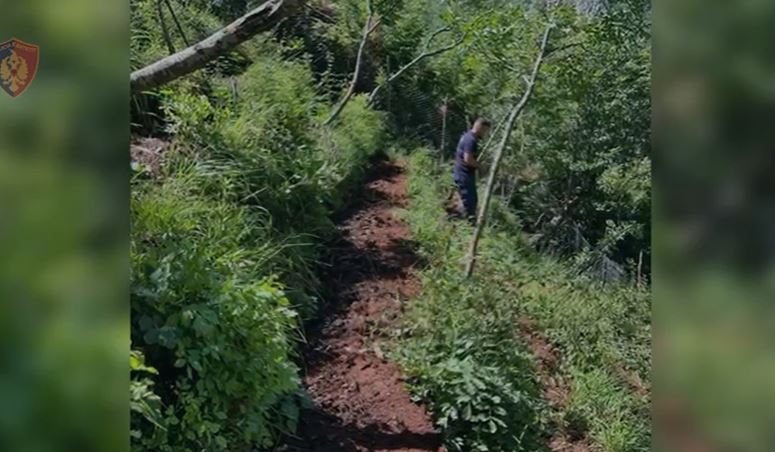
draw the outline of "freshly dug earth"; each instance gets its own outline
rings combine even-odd
[[[331,253],[333,261],[327,276],[332,295],[328,301],[321,322],[310,332],[309,345],[304,353],[305,370],[304,385],[314,401],[314,408],[303,412],[300,429],[300,437],[290,445],[290,450],[343,452],[358,451],[441,451],[441,440],[426,409],[412,402],[405,388],[403,376],[396,365],[386,362],[380,344],[402,311],[402,303],[416,294],[420,286],[414,271],[419,264],[417,257],[413,254],[407,225],[395,216],[396,210],[406,204],[406,178],[402,162],[379,161],[374,165],[362,193],[356,194],[358,199],[339,221],[340,239],[332,245]]]

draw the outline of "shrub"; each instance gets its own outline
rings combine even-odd
[[[433,364],[425,378],[426,383],[420,386],[419,395],[430,400],[437,415],[436,423],[444,430],[445,442],[449,450],[462,451],[476,451],[499,450],[504,451],[535,450],[534,435],[537,428],[533,396],[514,386],[498,367],[482,365],[469,356],[463,359],[452,358]]]
[[[158,393],[165,406],[162,424],[146,428],[138,439],[138,446],[158,450],[171,446],[191,448],[225,448],[226,444],[270,444],[277,430],[289,427],[279,425],[271,410],[298,387],[297,369],[290,359],[297,316],[276,282],[261,278],[257,265],[271,248],[251,248],[249,240],[256,237],[245,209],[197,196],[182,175],[161,185],[135,191],[132,202],[133,225],[132,274],[133,344],[139,344],[153,366],[159,370]]]

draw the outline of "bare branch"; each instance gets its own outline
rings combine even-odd
[[[438,29],[432,33],[426,41],[423,48],[427,49],[431,42],[440,34],[445,32],[450,31],[450,27],[446,26],[445,26]]]
[[[477,158],[477,161],[484,162],[486,156],[491,147],[494,140],[501,128],[506,122],[511,112],[506,112],[497,123],[495,127],[490,134],[490,137],[484,145],[481,152]]]
[[[368,100],[369,105],[373,104],[382,87],[388,85],[403,74],[407,70],[424,59],[441,54],[454,48],[461,44],[464,40],[464,36],[460,37],[458,40],[451,44],[431,51],[428,48],[435,37],[444,32],[449,31],[449,27],[442,27],[431,34],[423,46],[423,51],[416,57],[393,74],[389,76],[383,84],[377,86],[370,94]]]
[[[581,42],[573,42],[575,43],[570,43],[556,48],[550,49],[550,50],[546,52],[546,57],[552,56],[553,55],[564,50],[565,50],[576,47],[583,47],[585,43]]]
[[[494,161],[490,169],[484,199],[477,220],[474,232],[469,248],[465,272],[465,278],[471,277],[475,265],[478,242],[484,226],[498,168],[515,122],[524,109],[532,94],[538,74],[544,58],[550,33],[555,25],[549,25],[546,29],[543,36],[540,49],[535,61],[532,72],[528,81],[526,90],[518,104],[512,109],[506,125],[505,131],[495,155]]]
[[[367,9],[368,13],[361,41],[358,50],[356,58],[356,63],[351,82],[345,95],[328,118],[323,124],[327,126],[331,124],[339,115],[354,94],[355,89],[360,73],[363,53],[369,36],[376,28],[379,24],[380,20],[375,21],[372,25],[373,13],[370,0],[367,0]]]
[[[149,65],[132,73],[130,77],[131,92],[136,92],[155,88],[204,67],[207,63],[229,51],[260,32],[269,30],[282,19],[292,14],[303,0],[269,0],[205,39],[185,49]]]
[[[186,46],[191,46],[184,31],[171,4],[170,0],[164,0],[165,3],[172,17],[177,29],[183,40]]]
[[[157,14],[161,29],[163,38],[168,50],[170,54],[174,54],[176,51],[170,36],[168,28],[163,14],[162,3],[163,0],[156,0],[156,6]]]

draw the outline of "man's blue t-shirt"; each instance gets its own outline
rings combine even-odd
[[[476,135],[470,130],[462,135],[458,144],[455,157],[455,163],[453,173],[454,180],[458,182],[471,182],[475,181],[475,170],[467,166],[464,162],[464,153],[471,153],[475,158],[477,155],[478,145]]]

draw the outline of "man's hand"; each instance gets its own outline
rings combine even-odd
[[[478,169],[479,165],[476,159],[472,153],[468,152],[464,153],[464,161],[465,165],[474,169]]]

